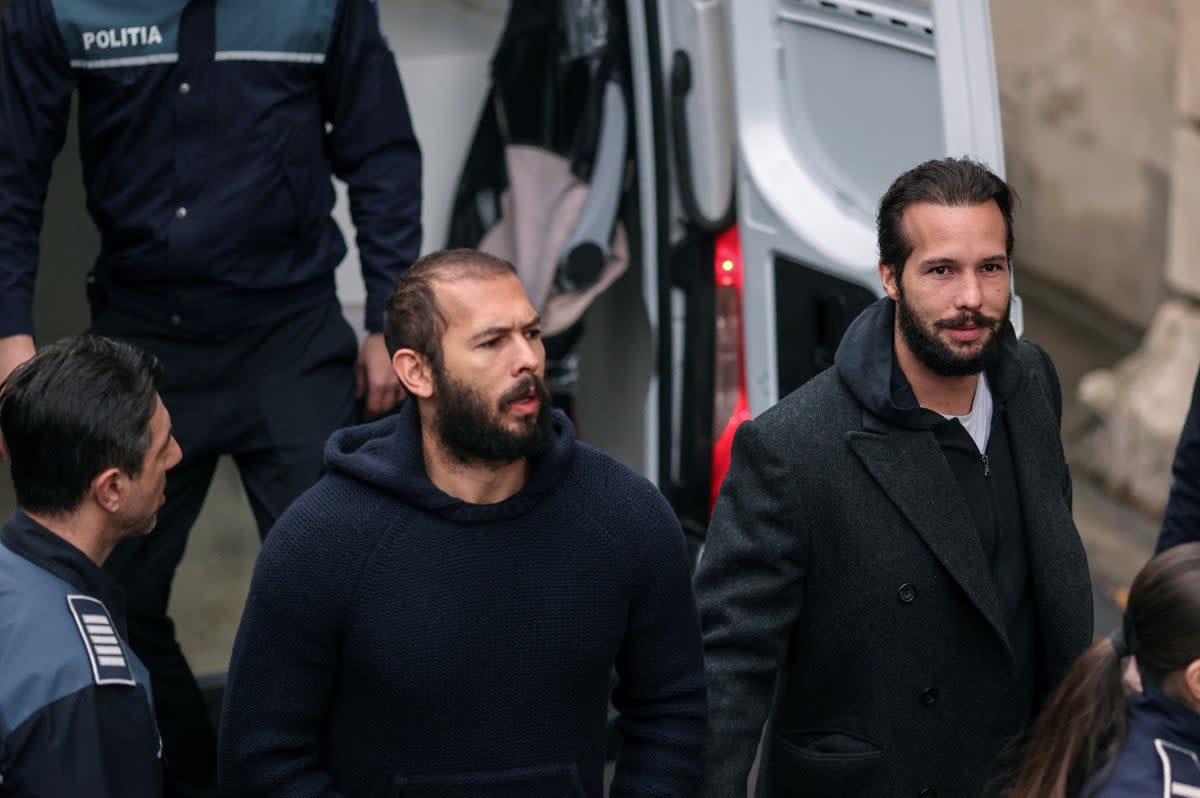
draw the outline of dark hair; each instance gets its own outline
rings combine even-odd
[[[484,279],[504,275],[517,275],[516,269],[509,261],[478,250],[468,249],[451,249],[432,252],[418,259],[400,278],[387,303],[384,333],[388,352],[394,355],[399,349],[408,348],[423,356],[436,368],[441,363],[441,338],[449,322],[438,304],[433,287],[435,281],[447,282],[464,279]]]
[[[0,430],[10,457],[11,473],[19,507],[33,512],[56,515],[77,510],[93,478],[107,468],[116,467],[130,476],[138,476],[150,443],[150,421],[157,407],[157,389],[164,371],[156,358],[129,344],[92,335],[62,340],[42,349],[30,360],[15,369],[0,386]]]
[[[1120,634],[1129,650],[1120,652],[1111,637],[1095,643],[1077,660],[1037,721],[1026,747],[1026,756],[1008,798],[1075,798],[1093,773],[1111,768],[1124,741],[1126,701],[1122,680],[1121,655],[1134,655],[1144,683],[1161,689],[1165,677],[1200,658],[1200,543],[1188,543],[1171,548],[1153,558],[1137,575],[1131,588]]]
[[[902,217],[908,206],[915,203],[927,203],[945,206],[966,206],[983,204],[993,199],[998,206],[1006,225],[1006,255],[1011,259],[1014,241],[1013,228],[1013,207],[1018,198],[1009,185],[982,164],[967,158],[947,158],[927,161],[900,175],[890,186],[881,199],[877,216],[879,259],[893,268],[898,282],[913,247],[904,230]]]

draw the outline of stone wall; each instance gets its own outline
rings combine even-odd
[[[1017,264],[1063,289],[1062,296],[1085,307],[1073,315],[1102,336],[1107,325],[1123,324],[1146,332],[1138,351],[1112,367],[1089,374],[1080,383],[1079,398],[1092,414],[1092,427],[1080,443],[1075,463],[1102,479],[1108,487],[1157,517],[1163,510],[1171,480],[1170,465],[1200,359],[1200,46],[1200,4],[1189,0],[1062,0],[1053,4],[1030,0],[999,0],[991,5],[1010,180],[1025,200],[1017,221]]]
[[[1174,141],[1174,180],[1167,271],[1168,285],[1174,291],[1195,300],[1200,298],[1200,187],[1200,3],[1187,0],[1179,3],[1178,80],[1178,105],[1173,127]]]
[[[1172,133],[1176,110],[1176,43],[1179,25],[1175,1],[1165,0],[993,0],[991,7],[1008,174],[1022,201],[1017,218],[1017,268],[1028,270],[1079,296],[1095,311],[1136,328],[1146,328],[1164,294],[1164,268],[1171,189]]]

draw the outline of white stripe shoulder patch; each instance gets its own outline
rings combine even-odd
[[[81,595],[67,595],[67,602],[80,633],[90,662],[95,684],[100,685],[136,685],[129,659],[105,605],[95,598]]]
[[[325,53],[280,52],[268,51],[230,51],[217,51],[214,55],[214,61],[246,61],[321,65],[325,63]]]
[[[135,56],[111,58],[83,59],[74,59],[69,63],[73,69],[97,70],[144,66],[163,64],[173,64],[178,62],[178,53],[164,53],[141,56]]]

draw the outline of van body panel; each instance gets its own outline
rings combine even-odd
[[[749,4],[720,0],[613,1],[623,12],[628,64],[629,155],[635,165],[623,215],[633,248],[629,273],[590,308],[579,350],[581,371],[577,410],[582,435],[656,482],[672,500],[689,495],[697,508],[710,486],[694,484],[707,470],[713,417],[713,257],[714,221],[732,216],[738,227],[744,266],[744,361],[749,408],[756,415],[830,363],[842,332],[861,308],[879,294],[874,213],[880,195],[896,174],[928,158],[967,153],[1003,172],[999,111],[987,0],[766,0]],[[489,64],[508,12],[507,0],[415,0],[381,6],[381,23],[396,53],[425,157],[424,252],[443,247],[454,189],[488,86]],[[335,214],[352,247],[338,275],[339,293],[357,327],[363,295],[344,192]],[[1020,330],[1019,300],[1014,301],[1014,322]],[[450,85],[455,102],[444,102]]]
[[[764,3],[731,4],[734,88],[738,141],[737,213],[745,262],[746,318],[757,320],[745,329],[747,380],[751,412],[757,415],[794,387],[795,375],[812,372],[812,362],[802,368],[788,360],[794,355],[812,361],[812,350],[798,351],[815,338],[841,339],[835,320],[848,324],[868,295],[880,296],[874,218],[879,197],[897,175],[927,158],[968,154],[1002,171],[1000,128],[987,3],[983,0],[935,0],[934,4],[896,0],[772,0]],[[812,279],[777,274],[791,267],[810,270]],[[807,333],[781,338],[798,323],[809,326]],[[820,292],[805,290],[817,284],[826,287]]]

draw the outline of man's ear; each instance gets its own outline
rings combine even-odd
[[[1188,701],[1193,708],[1200,707],[1200,659],[1192,661],[1184,670],[1183,676],[1184,688],[1186,692]]]
[[[407,348],[403,348],[396,351],[392,358],[392,364],[394,372],[407,392],[414,396],[427,399],[432,396],[434,388],[432,370],[427,359],[414,350]]]
[[[117,512],[121,507],[127,488],[128,478],[117,467],[111,467],[99,473],[92,481],[90,485],[90,495],[97,505],[102,509],[111,514]]]
[[[894,301],[899,301],[899,289],[895,267],[881,260],[878,264],[881,282],[886,293]]]

